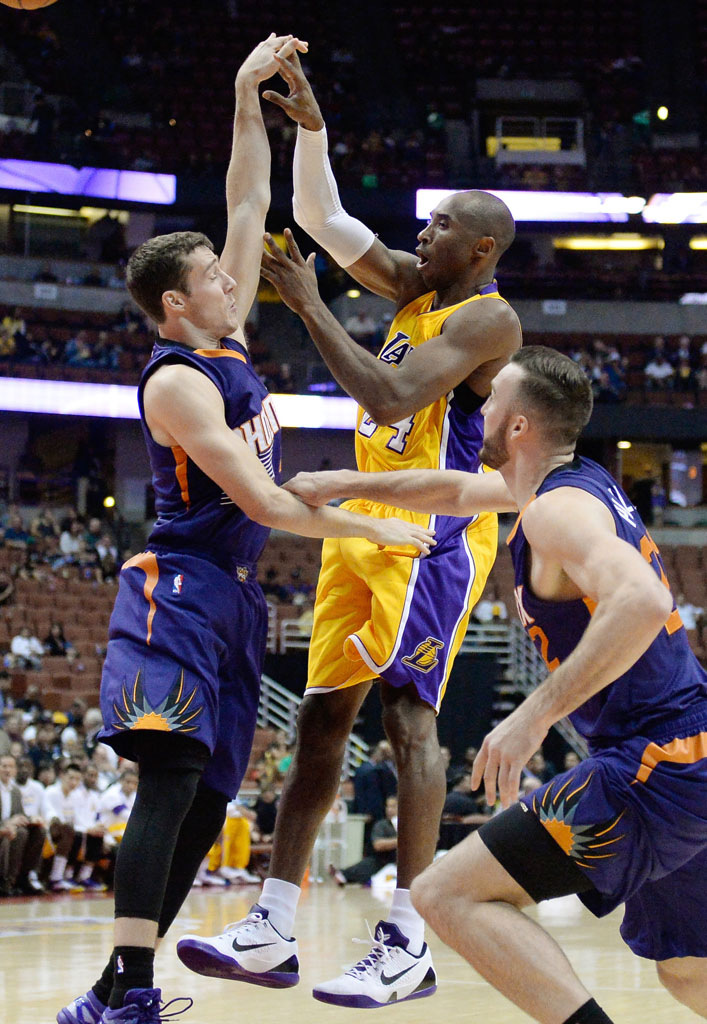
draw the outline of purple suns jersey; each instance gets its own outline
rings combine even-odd
[[[272,399],[256,374],[246,349],[234,339],[223,338],[219,349],[191,349],[183,344],[161,339],[155,345],[150,359],[142,373],[138,391],[140,414],[151,465],[157,518],[148,540],[148,547],[157,546],[175,552],[186,551],[209,558],[228,569],[228,563],[255,564],[267,540],[269,529],[254,522],[193,462],[180,446],[168,447],[155,443],[146,425],[143,402],[144,388],[149,377],[160,367],[167,364],[182,363],[196,368],[212,381],[223,398],[227,425],[242,436],[275,483],[279,483],[281,434]]]
[[[707,710],[707,674],[690,648],[685,629],[673,602],[673,610],[664,627],[647,650],[630,669],[570,714],[574,727],[597,748],[638,735],[649,737],[664,729],[665,723],[690,713]],[[508,541],[515,570],[515,597],[522,624],[551,671],[569,656],[580,640],[591,618],[596,603],[587,597],[563,602],[541,600],[528,588],[528,546],[523,532],[522,512]],[[545,479],[534,497],[560,487],[575,487],[588,492],[601,501],[613,515],[617,536],[637,549],[665,585],[669,586],[658,550],[633,506],[610,474],[594,461],[578,457],[572,462],[551,472]]]

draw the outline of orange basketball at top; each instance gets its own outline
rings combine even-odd
[[[21,10],[35,10],[47,7],[56,2],[56,0],[0,0],[0,2],[5,6]]]

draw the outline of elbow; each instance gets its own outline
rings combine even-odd
[[[363,403],[367,414],[377,426],[389,426],[397,423],[404,418],[413,414],[418,410],[418,405],[407,403],[400,397],[393,394],[372,395],[370,400]]]
[[[637,607],[641,609],[641,619],[646,624],[646,628],[656,637],[665,625],[673,610],[673,600],[671,592],[656,579],[655,584],[635,596]]]

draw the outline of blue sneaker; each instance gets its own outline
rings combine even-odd
[[[190,1009],[194,1001],[189,997],[179,997],[165,1004],[161,1002],[161,989],[131,989],[126,994],[123,1007],[116,1009],[105,1009],[98,1024],[111,1024],[111,1022],[121,1022],[121,1024],[161,1024]],[[164,1011],[177,1002],[187,1002],[186,1006],[165,1015]]]
[[[99,1024],[102,1015],[106,1008],[90,989],[86,994],[78,997],[58,1012],[56,1019],[58,1024]]]

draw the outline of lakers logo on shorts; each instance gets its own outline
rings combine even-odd
[[[123,685],[121,702],[114,703],[113,707],[116,718],[113,723],[114,728],[122,731],[147,729],[156,731],[191,732],[197,728],[194,722],[203,711],[203,704],[194,703],[197,687],[193,688],[189,695],[184,696],[184,670],[180,669],[166,698],[156,706],[152,706],[144,692],[142,680],[142,669],[138,669],[130,694]]]
[[[429,635],[425,640],[418,645],[413,654],[403,657],[402,662],[419,671],[426,673],[430,671],[438,664],[439,660],[437,656],[437,652],[445,647],[445,643]]]
[[[583,792],[592,779],[592,773],[580,785],[573,775],[555,792],[555,782],[549,784],[540,802],[533,796],[533,809],[543,827],[567,855],[580,866],[589,869],[597,866],[591,862],[610,858],[616,854],[612,846],[624,838],[623,834],[615,834],[614,830],[623,816],[624,811],[614,819],[596,824],[574,825],[574,817]]]

